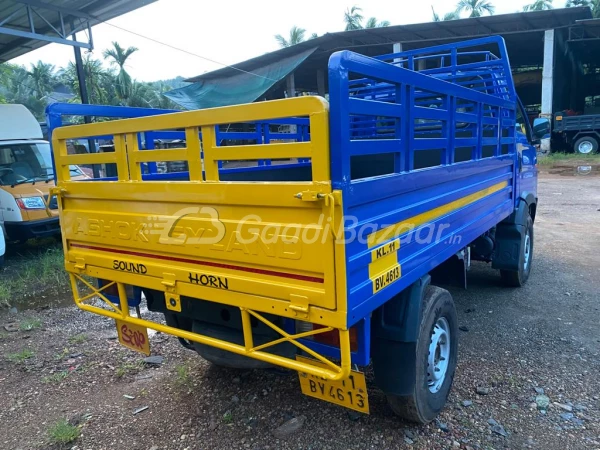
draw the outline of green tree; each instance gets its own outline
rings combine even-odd
[[[369,18],[365,25],[365,28],[375,28],[386,27],[390,26],[390,22],[386,20],[380,22],[379,23],[375,17],[370,17],[372,18]]]
[[[433,7],[434,6],[431,6],[432,12],[432,21],[435,22],[454,20],[456,20],[460,18],[458,13],[454,11],[455,12],[446,13],[441,19],[440,17],[435,11]]]
[[[120,46],[118,42],[112,42],[113,48],[107,49],[103,52],[104,59],[111,59],[111,65],[116,65],[119,69],[116,79],[116,91],[119,97],[125,100],[130,97],[133,83],[131,78],[125,69],[126,62],[129,57],[138,50],[136,47],[131,46],[126,49]]]
[[[119,103],[116,91],[116,75],[112,69],[106,70],[103,66],[100,60],[92,58],[90,53],[83,58],[83,66],[90,104],[104,104],[115,105]],[[70,87],[77,100],[81,102],[78,77],[75,62],[69,62],[66,68],[60,70],[60,76],[63,83]]]
[[[54,73],[55,69],[54,65],[39,61],[35,64],[31,63],[31,69],[26,73],[30,79],[30,84],[32,91],[31,93],[41,99],[51,93],[56,85],[56,81]]]
[[[362,22],[364,17],[361,13],[363,9],[357,6],[353,6],[350,8],[346,9],[344,16],[344,22],[346,23],[345,30],[346,31],[360,29],[362,29]]]
[[[592,10],[592,14],[594,18],[600,18],[600,0],[568,0],[566,3],[566,7],[583,7],[587,6]]]
[[[346,31],[353,30],[368,28],[373,28],[386,27],[390,26],[390,22],[386,20],[379,21],[374,17],[369,18],[365,24],[363,25],[364,16],[362,14],[362,9],[356,5],[351,8],[346,9],[344,15],[345,29]]]
[[[533,3],[528,5],[524,6],[523,11],[527,12],[528,11],[536,11],[549,10],[553,9],[553,0],[535,0]]]
[[[495,11],[495,7],[491,3],[489,0],[459,0],[456,11],[459,14],[463,12],[468,13],[470,18],[476,17],[480,17],[486,13],[493,15]]]
[[[297,44],[305,40],[305,36],[306,30],[302,28],[296,27],[298,26],[293,26],[289,32],[289,36],[290,37],[286,38],[280,34],[275,35],[275,40],[279,43],[280,47],[289,47]]]

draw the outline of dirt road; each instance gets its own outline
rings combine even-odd
[[[540,180],[540,207],[535,227],[536,239],[533,272],[527,286],[521,290],[501,288],[498,275],[485,265],[474,265],[469,275],[469,291],[453,289],[461,327],[459,365],[451,398],[438,421],[420,428],[394,418],[381,393],[370,383],[371,416],[355,417],[340,408],[301,395],[296,374],[260,371],[238,372],[214,368],[171,338],[157,333],[151,337],[153,355],[165,356],[160,365],[143,364],[143,358],[118,345],[114,324],[71,307],[0,314],[0,449],[58,449],[60,438],[74,429],[80,436],[63,448],[92,449],[365,449],[369,448],[470,449],[532,448],[539,449],[600,449],[600,334],[597,329],[600,316],[600,176],[584,177],[545,175]],[[302,423],[299,430],[283,439],[274,438],[274,429],[295,417]],[[13,321],[20,323],[20,331],[8,332],[1,326]],[[75,425],[59,424],[62,418]]]

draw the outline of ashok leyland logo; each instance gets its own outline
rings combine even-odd
[[[225,226],[219,219],[218,211],[211,207],[189,207],[179,210],[172,216],[159,215],[149,216],[147,226],[145,232],[150,235],[158,236],[158,243],[170,245],[210,245],[219,243],[225,235]]]

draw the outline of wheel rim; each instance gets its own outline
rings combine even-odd
[[[428,357],[428,388],[431,393],[437,393],[441,388],[444,383],[448,371],[450,355],[450,329],[448,321],[443,316],[436,321],[431,336]]]
[[[525,237],[524,254],[524,262],[523,267],[525,271],[528,269],[530,261],[531,253],[531,240],[530,236],[529,231],[528,231]]]
[[[593,146],[592,142],[588,141],[582,141],[578,146],[578,152],[583,154],[587,154],[593,151]]]

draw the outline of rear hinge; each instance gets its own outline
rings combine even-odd
[[[182,311],[181,304],[180,296],[177,292],[176,279],[176,275],[171,273],[163,273],[163,279],[161,283],[165,288],[165,304],[167,309],[173,311],[180,312]]]
[[[310,306],[308,297],[300,295],[294,294],[290,294],[290,302],[289,308],[294,312],[297,317],[302,318],[308,318],[309,310]]]
[[[79,270],[81,271],[85,270],[86,265],[85,261],[83,257],[79,257],[75,258],[75,263],[74,267]]]

